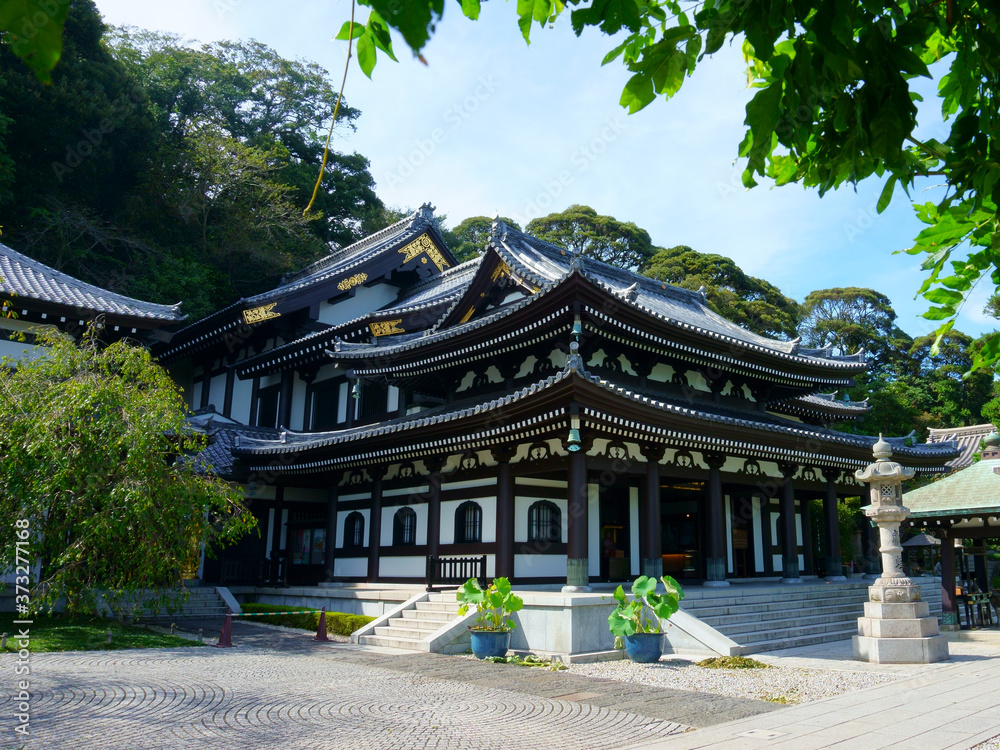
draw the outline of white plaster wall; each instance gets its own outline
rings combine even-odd
[[[209,404],[214,406],[217,413],[222,413],[225,400],[225,395],[226,373],[212,377],[210,384],[209,395]]]
[[[289,419],[291,423],[286,426],[290,429],[299,430],[305,429],[305,409],[307,384],[301,380],[296,376],[293,382],[292,397],[292,402]]]
[[[657,363],[648,376],[648,379],[660,382],[670,382],[674,375],[674,369],[669,365]]]
[[[422,545],[427,543],[428,516],[428,507],[426,503],[413,505],[382,507],[381,546],[391,546],[393,541],[393,522],[396,513],[404,507],[410,507],[416,514],[416,544]],[[419,575],[423,576],[425,571],[421,567]]]
[[[486,477],[481,479],[451,482],[443,482],[441,486],[443,490],[465,489],[479,487],[488,487],[495,486],[497,482],[496,477]]]
[[[191,404],[193,409],[200,408],[202,387],[202,382],[200,381],[193,384],[191,390]]]
[[[334,566],[334,575],[338,577],[367,577],[367,558],[336,558]]]
[[[589,483],[587,487],[588,495],[588,574],[593,578],[600,577],[601,557],[600,511],[599,506],[600,496],[600,487],[596,484]]]
[[[399,407],[399,389],[394,386],[389,386],[387,390],[387,412],[395,412]]]
[[[548,500],[554,503],[560,510],[561,522],[561,542],[565,544],[568,540],[567,530],[568,518],[567,508],[568,504],[568,499],[534,497],[526,494],[524,495],[515,495],[515,521],[514,525],[515,543],[526,543],[528,539],[528,512],[531,505],[540,500]]]
[[[315,383],[321,382],[340,376],[344,375],[344,371],[338,367],[331,365],[325,365],[318,369],[314,382]]]
[[[350,399],[353,408],[354,402],[351,398],[347,381],[340,384],[338,399],[337,423],[343,423],[347,421],[347,403]]]
[[[379,558],[379,572],[380,576],[413,578],[423,580],[426,573],[426,558],[420,556],[384,557]]]
[[[260,377],[260,388],[264,388],[280,384],[281,380],[280,374],[271,374]]]
[[[343,548],[343,532],[348,514],[356,511],[347,510],[337,512],[337,526],[338,534],[336,540],[336,548]],[[369,546],[370,524],[370,509],[361,509],[357,511],[361,513],[365,520],[364,531],[364,546]]]
[[[554,480],[525,477],[515,477],[515,485],[560,488],[567,488],[568,485],[566,480]]]
[[[249,423],[253,385],[253,380],[241,380],[237,378],[234,385],[232,408],[231,418],[243,424]]]
[[[567,555],[544,555],[535,554],[531,555],[515,555],[514,568],[516,578],[533,577],[550,577],[565,578],[567,574]]]
[[[630,535],[630,571],[631,575],[636,576],[640,573],[640,544],[639,521],[639,487],[629,487],[629,513]]]
[[[346,296],[334,304],[327,302],[321,302],[318,318],[321,322],[334,325],[346,322],[383,307],[395,300],[399,291],[398,287],[385,283],[380,283],[370,287],[362,286],[355,287],[353,296]]]
[[[461,504],[470,500],[479,504],[482,511],[482,530],[481,542],[486,543],[496,542],[496,497],[477,497],[460,500],[441,501],[441,519],[440,544],[453,544],[455,540],[455,513]]]

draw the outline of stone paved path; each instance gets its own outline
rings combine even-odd
[[[307,637],[236,623],[233,649],[197,648],[34,654],[31,663],[31,737],[25,748],[140,750],[158,748],[339,748],[388,750],[392,748],[525,748],[598,749],[660,740],[684,731],[774,710],[773,704],[620,683],[555,672],[436,655],[377,652],[343,644],[316,644]],[[5,708],[0,747],[18,747],[13,731],[14,657],[0,657],[0,702]]]

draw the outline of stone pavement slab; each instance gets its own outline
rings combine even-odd
[[[335,643],[316,643],[303,633],[293,634],[235,622],[232,649],[197,648],[32,654],[30,681],[30,736],[23,748],[83,750],[147,750],[174,748],[303,748],[343,749],[442,748],[593,750],[621,745],[623,738],[657,740],[699,726],[776,709],[773,704],[596,680],[571,674],[429,654],[397,653]],[[15,654],[0,655],[0,703],[8,708],[0,727],[0,748],[21,746],[12,715],[16,697]]]
[[[637,743],[632,750],[698,750],[706,747],[721,750],[833,750],[967,750],[1000,734],[1000,639],[988,642],[974,643],[951,641],[952,661],[929,665],[895,665],[890,667],[901,675],[899,681],[729,722],[656,741]],[[821,649],[799,649],[754,656],[764,661],[802,667],[852,668],[859,663],[844,657],[850,650],[850,643],[829,645]]]

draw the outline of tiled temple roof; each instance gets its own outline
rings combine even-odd
[[[981,440],[990,434],[996,432],[995,426],[987,422],[986,424],[955,428],[929,428],[928,443],[934,443],[944,441],[951,441],[956,443],[961,454],[947,465],[958,470],[973,464],[973,455],[979,451]]]
[[[714,422],[746,430],[770,432],[807,440],[862,449],[861,455],[868,455],[877,438],[843,433],[793,422],[760,412],[731,408],[708,402],[693,405],[686,401],[682,404],[612,383],[588,372],[577,355],[572,355],[563,371],[530,385],[487,400],[473,399],[457,404],[448,404],[413,415],[394,419],[387,422],[326,432],[307,433],[283,430],[278,439],[243,439],[234,451],[239,455],[261,457],[302,453],[322,448],[359,442],[398,433],[400,446],[408,435],[419,439],[420,431],[432,426],[507,409],[513,404],[548,390],[569,379],[577,377],[621,398],[655,410],[669,413],[699,422]],[[951,444],[923,445],[907,445],[905,437],[892,441],[897,456],[903,461],[908,456],[925,460],[939,458],[941,466],[957,453]],[[282,468],[296,470],[303,468],[301,464],[283,463]],[[867,459],[853,461],[860,467]]]
[[[460,297],[477,270],[482,256],[446,270],[441,274],[424,281],[408,290],[400,299],[388,306],[324,330],[312,333],[295,340],[261,353],[240,363],[239,372],[243,376],[259,373],[278,363],[290,361],[335,347],[336,338],[346,338],[353,334],[361,333],[371,321],[412,314],[424,310],[432,310]],[[372,346],[366,344],[363,351],[369,351]],[[394,343],[399,343],[399,337],[392,337]]]
[[[576,256],[565,249],[508,227],[501,222],[496,222],[490,244],[508,264],[513,265],[539,287],[549,286],[570,273],[576,265],[583,274],[616,295],[623,303],[641,309],[667,323],[745,348],[780,355],[789,359],[813,361],[829,366],[849,368],[854,371],[865,369],[863,352],[844,357],[830,356],[830,349],[806,349],[799,346],[798,341],[782,341],[765,337],[747,330],[717,314],[708,307],[704,294],[673,286],[608,264],[586,256]]]
[[[35,300],[57,305],[98,313],[166,324],[179,322],[185,318],[180,309],[180,303],[173,305],[165,305],[146,302],[100,288],[53,269],[0,243],[0,293],[13,294],[24,300]]]

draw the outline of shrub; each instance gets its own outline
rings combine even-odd
[[[315,631],[319,625],[320,611],[312,608],[265,604],[245,604],[241,605],[243,612],[252,613],[270,612],[297,613],[251,618],[270,624]],[[348,636],[356,630],[372,622],[375,618],[368,616],[328,611],[326,615],[327,629],[328,633]]]

